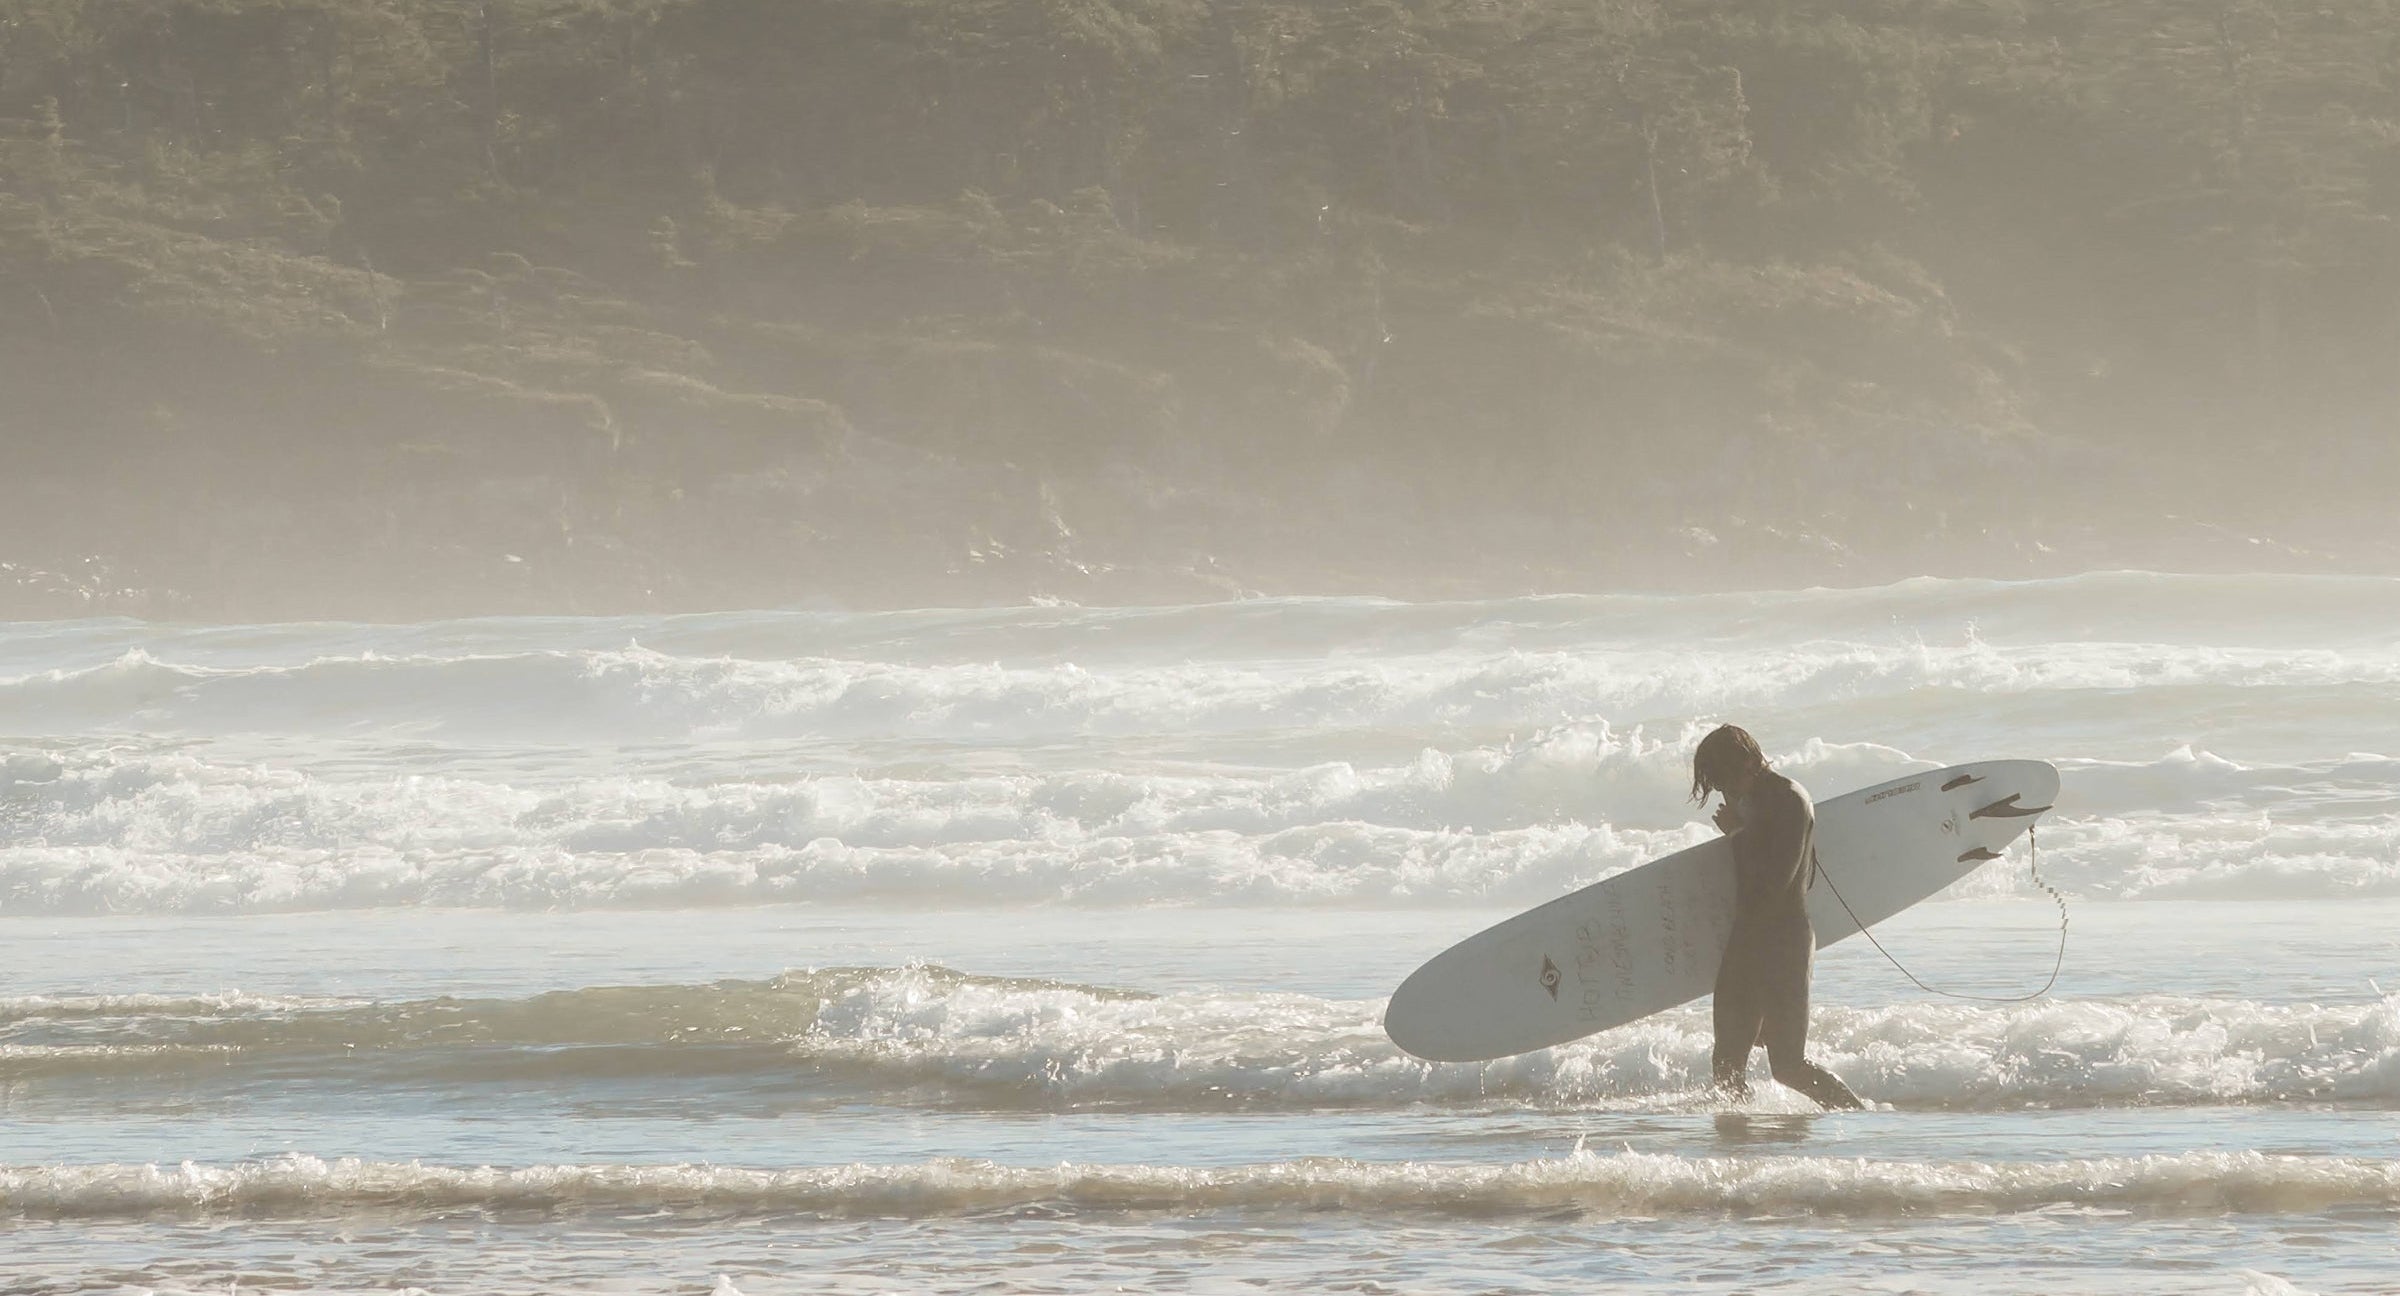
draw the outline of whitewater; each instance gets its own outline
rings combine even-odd
[[[1264,1287],[1416,1291],[2400,1292],[2400,580],[2106,573],[2025,583],[1921,579],[1873,589],[1481,600],[1262,599],[1193,607],[751,612],[688,616],[209,626],[98,620],[0,624],[0,1291],[1246,1291]],[[1381,1035],[1383,997],[1416,963],[1492,920],[1703,839],[1706,817],[1687,800],[1691,746],[1718,722],[1741,722],[1817,797],[1953,762],[2027,756],[2059,765],[2063,792],[2038,829],[2039,870],[2072,911],[2059,989],[2025,1004],[1928,995],[1858,940],[1820,955],[1811,1050],[1874,1106],[1825,1115],[1769,1083],[1736,1108],[1709,1092],[1706,1001],[1555,1049],[1485,1064],[1425,1064]],[[2058,944],[2058,916],[2022,845],[1878,933],[1930,985],[2001,997],[2040,985]]]

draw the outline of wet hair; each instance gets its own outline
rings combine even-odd
[[[1692,801],[1703,802],[1739,771],[1746,768],[1765,768],[1766,760],[1757,742],[1745,729],[1728,724],[1717,728],[1704,737],[1696,749],[1693,762]]]

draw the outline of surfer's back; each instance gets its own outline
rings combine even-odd
[[[1759,772],[1742,800],[1742,829],[1731,838],[1737,873],[1736,924],[1778,919],[1806,924],[1805,891],[1815,815],[1812,799],[1795,781],[1769,768]]]

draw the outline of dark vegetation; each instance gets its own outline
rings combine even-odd
[[[1186,598],[1244,589],[1428,593],[1874,579],[1925,571],[2005,575],[2097,565],[2386,566],[2400,347],[2400,14],[2388,0],[613,0],[0,0],[0,612],[277,616],[1069,598]]]

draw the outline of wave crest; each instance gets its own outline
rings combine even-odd
[[[1160,995],[1058,981],[974,976],[936,967],[833,969],[695,986],[598,987],[510,1000],[431,1000],[379,1003],[253,998],[0,1000],[0,1042],[17,1074],[63,1078],[208,1066],[349,1067],[373,1057],[384,1079],[438,1083],[483,1064],[460,1051],[496,1047],[540,1053],[555,1074],[696,1071],[785,1075],[806,1091],[930,1107],[981,1110],[1183,1110],[1530,1106],[1544,1109],[1681,1110],[1707,1106],[1711,1029],[1704,1009],[1689,1006],[1558,1048],[1482,1064],[1433,1064],[1402,1054],[1380,1031],[1381,1002],[1281,993],[1186,992]],[[1916,1004],[1822,1010],[1812,1033],[1812,1051],[1868,1098],[1908,1107],[1966,1109],[2329,1102],[2400,1108],[2400,994],[2353,1004],[2291,1005],[2162,996],[1987,1006]]]
[[[49,1166],[0,1169],[0,1209],[31,1217],[143,1219],[164,1216],[283,1218],[372,1213],[419,1216],[467,1210],[536,1211],[569,1217],[633,1212],[751,1217],[786,1214],[913,1218],[1018,1210],[1086,1213],[1339,1211],[1476,1217],[1565,1212],[1601,1217],[1789,1213],[1842,1217],[1937,1216],[2080,1206],[2168,1216],[2239,1213],[2319,1213],[2339,1207],[2400,1208],[2400,1164],[2353,1158],[2273,1156],[2250,1152],[2031,1162],[1910,1162],[1801,1157],[1730,1159],[1582,1153],[1496,1166],[1310,1160],[1217,1168],[1079,1165],[1027,1168],[968,1161],[777,1170],[678,1165],[580,1165],[458,1168],[299,1156],[228,1166]]]

